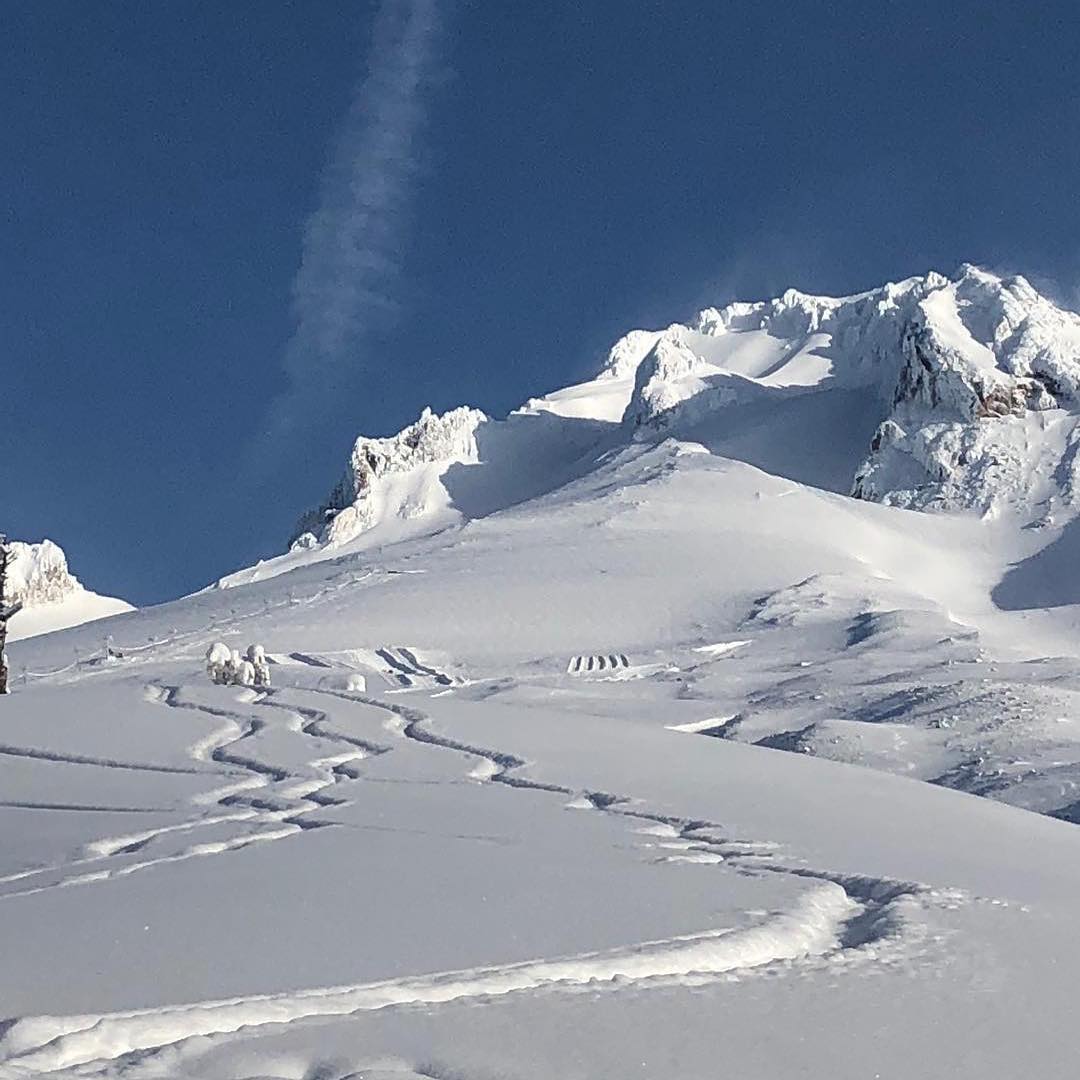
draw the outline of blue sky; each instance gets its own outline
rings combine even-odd
[[[450,0],[186,2],[10,0],[0,41],[4,150],[0,158],[0,451],[2,528],[22,539],[55,538],[88,586],[142,603],[170,598],[282,548],[294,520],[335,482],[355,434],[391,434],[429,405],[439,410],[467,402],[499,415],[531,395],[584,377],[624,329],[682,319],[704,304],[774,295],[789,286],[838,294],[966,260],[1023,272],[1073,304],[1080,275],[1080,98],[1077,87],[1080,23],[1071,4],[721,2]]]

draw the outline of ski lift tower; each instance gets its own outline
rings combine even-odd
[[[12,555],[11,549],[4,534],[0,533],[0,694],[8,694],[8,670],[5,652],[8,620],[22,608],[21,602],[7,603],[6,596],[7,568]]]

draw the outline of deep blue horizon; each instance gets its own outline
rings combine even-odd
[[[356,434],[393,434],[428,405],[440,411],[465,402],[498,416],[530,397],[587,376],[622,332],[685,318],[704,305],[775,296],[788,287],[839,295],[967,261],[1023,273],[1074,307],[1080,278],[1080,147],[1075,79],[1080,24],[1071,5],[898,4],[574,2],[485,4],[458,0],[180,5],[17,1],[9,5],[0,57],[8,145],[0,163],[3,202],[0,301],[3,356],[0,529],[21,540],[55,539],[86,586],[143,604],[175,597],[284,548],[292,523],[333,486]]]

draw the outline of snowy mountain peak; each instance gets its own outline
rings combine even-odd
[[[773,300],[704,309],[690,325],[674,325],[658,334],[639,365],[623,421],[635,440],[652,439],[661,431],[698,439],[701,424],[712,426],[712,447],[726,454],[724,431],[745,428],[747,409],[759,417],[758,443],[787,437],[782,429],[767,437],[761,427],[801,411],[796,396],[862,391],[868,395],[859,408],[876,412],[877,432],[850,465],[848,488],[857,496],[917,508],[949,508],[996,512],[1009,508],[1034,519],[1045,515],[1045,505],[1073,502],[1076,488],[1076,426],[1080,405],[1080,316],[1057,307],[1021,276],[1005,277],[965,264],[952,279],[935,272],[844,298],[818,297],[792,290]],[[838,433],[821,428],[808,432],[807,454]],[[778,455],[757,447],[753,460],[767,469]],[[861,420],[840,410],[830,420],[851,429]],[[831,487],[837,485],[804,469],[795,478]]]
[[[600,377],[620,378],[632,378],[645,355],[651,350],[661,336],[661,332],[637,329],[629,332],[613,345],[600,373]]]
[[[631,331],[615,343],[595,379],[529,401],[504,421],[492,421],[476,409],[460,408],[439,416],[426,409],[418,421],[391,438],[358,438],[345,475],[318,509],[303,518],[292,542],[297,554],[312,547],[335,549],[364,535],[366,547],[418,535],[532,498],[583,474],[612,449],[674,437],[802,483],[908,508],[1014,513],[1029,523],[1052,524],[1076,513],[1080,481],[1080,316],[1057,307],[1020,276],[1001,276],[966,263],[952,278],[933,272],[846,297],[816,296],[791,288],[775,299],[704,308],[689,324]]]
[[[72,626],[133,609],[125,601],[87,591],[69,570],[65,554],[59,546],[46,538],[38,543],[10,542],[12,557],[8,564],[6,585],[3,600],[9,603],[20,602],[24,607],[11,621],[11,639],[15,640]]]

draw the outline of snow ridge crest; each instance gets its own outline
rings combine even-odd
[[[1080,509],[1080,316],[1055,305],[1021,276],[1000,276],[967,264],[951,277],[933,272],[846,297],[814,296],[792,289],[771,300],[705,308],[687,324],[675,323],[662,330],[634,329],[616,342],[594,380],[531,400],[514,415],[594,422],[605,451],[615,446],[680,437],[778,474],[862,498],[909,508],[1021,513],[1032,524],[1053,523],[1055,515]],[[453,503],[438,479],[454,462],[477,462],[476,431],[488,418],[479,410],[463,407],[439,416],[426,409],[416,422],[391,438],[358,438],[344,476],[324,503],[302,519],[293,537],[294,548],[337,546],[391,519],[437,518]],[[497,452],[531,459],[533,451],[507,437]],[[811,459],[832,455],[830,477],[815,475]],[[833,445],[846,439],[852,446],[841,454]],[[555,475],[566,462],[552,460],[549,471]],[[798,453],[784,443],[804,442]]]

